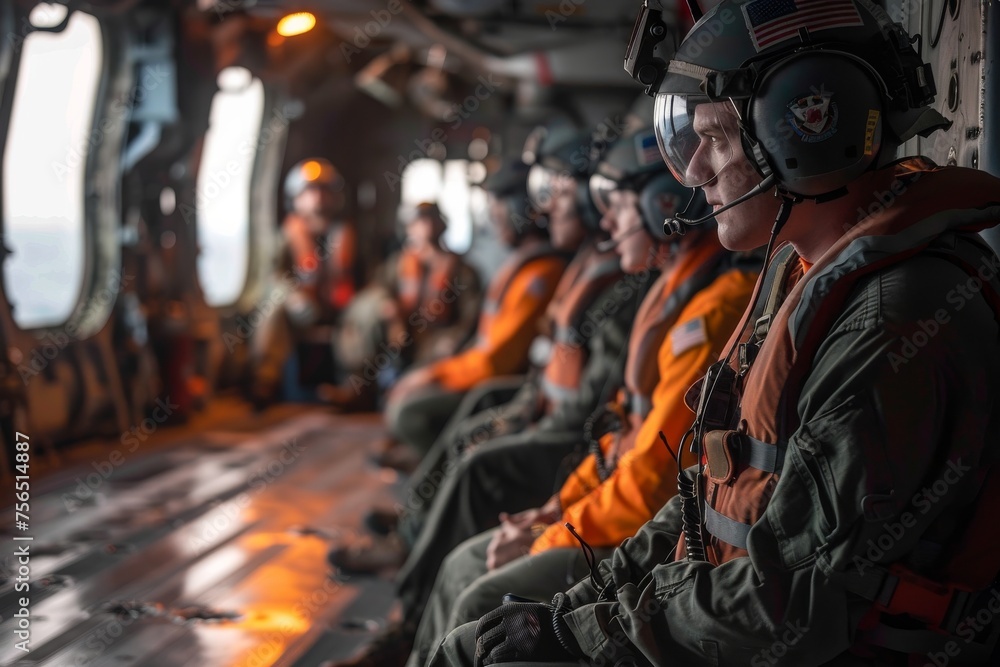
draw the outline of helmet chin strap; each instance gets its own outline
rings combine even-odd
[[[743,195],[708,215],[693,220],[686,218],[679,214],[664,221],[664,231],[669,235],[683,235],[691,227],[702,224],[714,218],[720,214],[768,190],[775,185],[776,179],[774,175],[770,174],[762,180],[759,184]],[[685,213],[691,202],[685,208]]]

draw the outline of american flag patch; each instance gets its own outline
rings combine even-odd
[[[639,134],[634,138],[637,156],[637,162],[639,167],[660,163],[662,160],[656,137],[655,132],[652,131]]]
[[[756,0],[743,6],[743,12],[757,51],[759,52],[773,45],[797,36],[800,30],[804,28],[811,32],[815,31],[864,25],[862,18],[853,0]]]
[[[673,355],[678,356],[684,352],[707,341],[707,335],[704,318],[700,317],[676,326],[671,333],[671,342]]]

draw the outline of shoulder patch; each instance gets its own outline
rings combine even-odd
[[[678,356],[684,352],[694,347],[703,343],[707,340],[707,334],[704,317],[699,317],[675,326],[670,335],[673,355]]]

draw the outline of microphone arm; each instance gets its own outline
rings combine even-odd
[[[706,216],[693,220],[677,215],[664,221],[664,232],[669,235],[683,235],[688,227],[702,224],[714,218],[719,214],[736,206],[768,190],[775,184],[776,178],[772,173],[763,179],[760,183],[745,194]]]

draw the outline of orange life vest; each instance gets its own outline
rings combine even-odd
[[[455,276],[459,263],[458,257],[453,253],[435,253],[431,261],[426,263],[414,252],[404,249],[399,258],[397,284],[398,298],[405,317],[423,308],[429,310],[433,302],[433,324],[440,326],[450,325],[454,320],[456,299],[447,300],[439,297],[448,289],[450,280]]]
[[[479,340],[489,331],[493,321],[499,311],[500,306],[507,291],[514,279],[525,266],[538,259],[562,256],[567,254],[556,250],[549,243],[543,242],[517,248],[500,267],[495,277],[491,280],[483,302],[477,327],[478,336]]]
[[[285,220],[286,233],[294,267],[304,286],[314,292],[316,298],[335,310],[342,310],[352,299],[356,290],[354,265],[356,253],[356,241],[354,229],[346,222],[335,223],[327,234],[316,236],[309,231],[306,221],[293,213]]]
[[[953,231],[977,232],[997,223],[998,207],[957,210],[944,193],[960,192],[974,203],[1000,201],[993,177],[967,170],[937,169],[919,158],[896,165],[897,178],[933,180],[934,188],[909,188],[907,207],[890,207],[865,219],[846,233],[802,279],[802,268],[791,246],[778,247],[764,283],[784,283],[788,290],[762,288],[762,296],[771,290],[781,302],[770,314],[759,302],[756,311],[743,316],[752,323],[741,343],[751,341],[759,329],[766,337],[752,360],[741,354],[750,365],[737,394],[741,397],[739,429],[706,432],[701,449],[706,466],[700,496],[706,500],[702,522],[706,560],[717,565],[748,555],[746,548],[749,529],[763,516],[781,472],[783,446],[798,427],[797,404],[816,353],[860,278],[925,251],[941,234]],[[847,589],[875,602],[874,614],[910,614],[934,629],[951,606],[955,593],[984,590],[1000,572],[1000,550],[976,542],[992,532],[996,517],[988,516],[1000,501],[1000,474],[994,469],[979,471],[976,482],[982,485],[976,512],[943,571],[949,579],[946,585],[926,580],[899,563],[889,568],[871,567],[871,576],[880,578],[880,585],[872,587],[866,580],[850,584]],[[1000,317],[1000,296],[988,287],[982,293]],[[675,553],[678,561],[686,556],[686,541],[682,534]],[[949,258],[974,276],[976,270],[953,255]],[[886,644],[878,644],[907,654],[911,651]],[[971,647],[964,647],[963,658],[971,657]],[[739,360],[732,360],[733,370],[739,372]],[[775,275],[784,266],[784,276]]]
[[[602,443],[607,446],[606,459],[612,464],[632,447],[643,421],[652,408],[652,396],[659,380],[658,351],[668,333],[677,323],[678,318],[692,298],[715,280],[728,266],[734,257],[721,246],[716,236],[712,235],[686,254],[673,269],[661,275],[653,285],[640,306],[629,338],[626,365],[624,371],[624,387],[618,392],[617,405],[618,412],[627,416],[624,428],[613,440]]]
[[[585,315],[597,297],[622,277],[619,258],[614,251],[599,253],[593,245],[588,245],[579,252],[565,272],[547,309],[547,316],[551,324],[552,351],[544,369],[541,386],[545,396],[545,410],[548,414],[560,403],[574,399],[578,393],[587,358],[586,340],[590,337],[581,333],[585,325]]]

